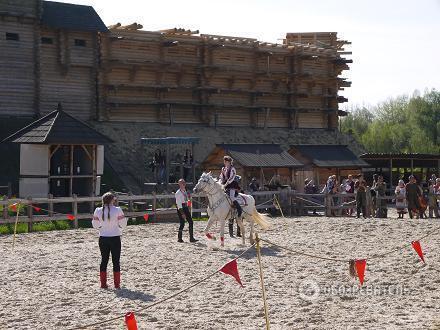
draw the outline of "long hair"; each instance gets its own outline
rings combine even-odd
[[[107,205],[108,211],[108,219],[110,222],[110,205],[113,200],[115,197],[115,196],[112,192],[108,192],[104,194],[103,194],[102,198],[103,212],[102,216],[104,221],[105,208]]]

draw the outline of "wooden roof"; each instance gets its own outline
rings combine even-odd
[[[98,145],[113,143],[113,140],[105,136],[81,121],[62,111],[60,107],[58,109],[37,120],[3,140],[2,142],[8,142],[24,144],[100,144]]]
[[[291,148],[295,149],[303,156],[310,159],[313,164],[318,167],[325,167],[329,168],[332,167],[339,168],[343,167],[347,168],[351,168],[368,167],[369,165],[364,161],[360,159],[345,145],[292,145]]]
[[[410,153],[366,153],[359,156],[364,160],[371,165],[369,166],[378,168],[382,167],[386,168],[390,166],[390,161],[394,168],[398,167],[403,168],[419,167],[428,168],[438,168],[440,160],[440,154],[432,154]]]
[[[216,147],[224,149],[226,153],[232,157],[234,161],[239,163],[245,167],[267,167],[271,168],[280,167],[301,167],[304,165],[284,150],[277,144],[217,144]]]
[[[43,1],[43,7],[41,21],[42,24],[52,28],[70,30],[78,31],[103,32],[108,32],[107,28],[92,6],[88,6],[80,5],[48,1]]]

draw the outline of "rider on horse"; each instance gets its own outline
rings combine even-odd
[[[229,156],[224,156],[223,161],[224,159],[224,166],[221,171],[220,176],[220,181],[223,186],[224,184],[225,191],[230,197],[233,204],[237,210],[237,217],[241,217],[242,213],[242,209],[237,200],[236,194],[238,195],[240,188],[236,179],[236,171],[232,164],[234,160]]]

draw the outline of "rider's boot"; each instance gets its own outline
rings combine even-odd
[[[233,221],[229,221],[228,225],[229,231],[229,236],[232,238],[236,237],[234,236],[233,227]]]
[[[236,199],[233,203],[237,210],[237,216],[240,217],[241,217],[242,213],[242,209],[237,200]]]

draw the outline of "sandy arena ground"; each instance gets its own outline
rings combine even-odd
[[[227,239],[225,250],[207,249],[205,238],[196,244],[176,244],[177,224],[152,224],[127,227],[123,237],[123,251],[121,261],[123,290],[99,289],[98,269],[100,259],[96,233],[93,229],[35,233],[19,235],[12,252],[12,236],[0,236],[1,265],[0,300],[0,329],[69,329],[121,315],[119,320],[97,326],[93,329],[124,329],[123,313],[139,309],[177,292],[216,270],[245,249],[238,239]],[[272,329],[440,329],[440,231],[421,242],[427,263],[423,264],[410,246],[381,259],[367,261],[364,290],[359,292],[358,280],[349,277],[347,264],[315,259],[291,254],[264,244],[262,251],[265,281]],[[263,329],[265,324],[255,250],[251,250],[238,261],[240,274],[245,287],[241,289],[231,276],[219,274],[181,295],[136,315],[139,329]],[[440,227],[440,220],[376,219],[364,220],[349,218],[304,217],[287,219],[271,218],[272,228],[260,236],[291,248],[322,256],[346,259],[367,257],[399,247]],[[205,224],[199,221],[195,226],[198,238]]]

